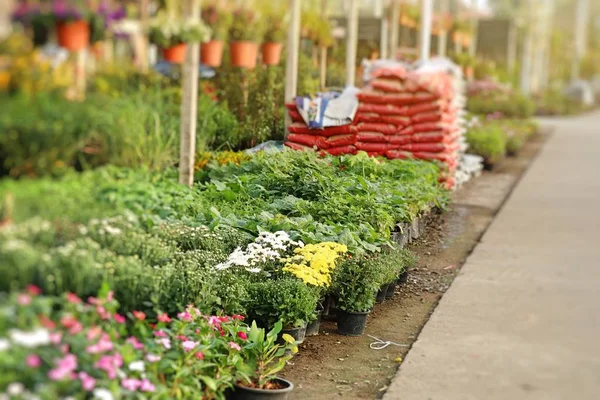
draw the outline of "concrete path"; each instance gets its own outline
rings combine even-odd
[[[407,356],[384,398],[407,400],[538,400],[600,400],[600,112],[582,117],[554,121],[556,130],[497,216],[443,298]]]

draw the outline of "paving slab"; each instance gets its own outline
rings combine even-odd
[[[536,160],[516,187],[442,299],[403,362],[383,399],[422,400],[530,400],[600,400],[600,213],[597,208],[600,203],[600,112],[585,116],[551,121],[557,128]]]

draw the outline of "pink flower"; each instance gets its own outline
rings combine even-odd
[[[247,340],[247,338],[248,338],[246,333],[242,331],[239,331],[237,334],[238,337],[243,340]]]
[[[31,303],[31,296],[25,293],[20,293],[17,297],[17,303],[20,305],[25,306]]]
[[[196,354],[195,352],[195,357],[200,360],[203,360],[204,358],[204,354],[201,352],[197,352]]]
[[[182,341],[182,346],[184,350],[184,351],[188,352],[195,348],[195,347],[200,343],[188,340],[183,342]]]
[[[125,341],[128,343],[132,345],[134,349],[138,350],[139,349],[143,349],[144,347],[144,345],[140,342],[139,342],[137,338],[133,336],[131,336]]]
[[[185,321],[191,321],[192,319],[192,317],[190,313],[186,311],[187,312],[182,312],[177,314],[178,318]]]
[[[40,366],[41,364],[41,360],[39,356],[35,354],[31,354],[26,357],[26,365],[31,368],[36,368]]]
[[[171,318],[165,313],[161,314],[157,317],[157,318],[159,322],[163,322],[167,323],[171,322]]]
[[[146,314],[144,312],[138,311],[133,311],[132,313],[135,318],[140,321],[144,321],[146,318]]]
[[[74,335],[78,334],[79,333],[83,330],[83,325],[79,322],[77,321],[69,330],[69,334]]]
[[[179,340],[183,342],[189,340],[186,336],[182,335],[178,335],[175,337]]]
[[[215,316],[212,316],[208,317],[208,324],[218,329],[220,328],[221,321],[220,321],[219,317]]]
[[[228,322],[230,321],[230,317],[226,316],[222,316],[218,317],[219,321],[222,322]]]
[[[46,328],[50,330],[52,330],[56,328],[56,324],[47,317],[44,315],[40,315],[39,318],[41,325]]]
[[[93,377],[89,376],[87,373],[82,371],[78,375],[79,379],[81,380],[82,388],[87,391],[91,391],[95,387],[96,381]]]
[[[160,339],[156,339],[156,341],[157,343],[162,345],[165,349],[171,349],[171,343],[170,339],[166,338],[158,338]]]
[[[57,345],[61,342],[62,338],[62,333],[58,332],[52,332],[54,333],[50,333],[49,338],[50,336],[50,342],[55,345]]]
[[[114,355],[103,355],[94,365],[95,368],[102,370],[106,372],[109,379],[115,379],[116,373],[117,368],[121,367],[123,363],[122,357],[118,352]]]
[[[155,387],[148,379],[143,379],[141,382],[140,389],[141,391],[146,392],[154,392],[156,388]]]
[[[236,344],[238,343],[233,342],[229,342],[229,344],[230,348],[240,351],[241,349],[240,345]]]
[[[140,388],[142,383],[140,380],[131,378],[126,378],[121,380],[121,386],[127,390],[132,391],[137,391],[139,387]]]
[[[97,298],[93,297],[89,296],[91,297],[88,297],[87,302],[92,305],[98,305],[102,303]]]
[[[156,331],[154,331],[154,335],[157,337],[164,338],[162,337],[167,337],[167,335],[164,331],[160,330]]]
[[[99,336],[103,333],[102,328],[98,326],[92,326],[88,331],[86,335],[86,338],[91,341]]]
[[[108,302],[111,302],[114,298],[114,292],[112,290],[107,293],[106,301]]]
[[[74,371],[77,367],[77,360],[74,354],[67,354],[63,359],[57,360],[56,367],[48,372],[48,377],[54,381],[58,381],[71,376]]]
[[[97,312],[101,318],[101,319],[105,320],[109,320],[111,316],[109,312],[102,306],[97,306],[96,309]]]
[[[126,321],[125,317],[119,314],[115,314],[114,317],[115,322],[117,322],[119,324],[124,324]]]
[[[69,303],[76,304],[80,304],[82,301],[78,296],[73,293],[69,292],[66,296]]]
[[[31,284],[29,285],[28,285],[26,289],[29,294],[33,296],[36,296],[41,294],[42,292],[42,290],[37,286]]]
[[[86,347],[86,351],[91,354],[96,354],[103,353],[109,351],[113,349],[113,344],[110,340],[109,338],[103,337],[95,344]]]
[[[150,362],[156,362],[160,360],[161,358],[160,356],[152,354],[151,355],[150,353],[146,355],[146,360]]]

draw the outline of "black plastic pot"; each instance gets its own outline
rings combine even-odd
[[[408,271],[406,268],[399,277],[397,283],[400,284],[404,284],[407,282],[408,276]]]
[[[397,281],[394,281],[389,284],[385,295],[385,299],[389,299],[388,300],[393,298],[397,284]]]
[[[338,309],[337,312],[338,319],[337,322],[337,329],[339,334],[350,336],[358,336],[362,335],[366,326],[367,316],[370,312],[348,312]]]
[[[386,285],[382,285],[380,289],[377,293],[376,298],[376,303],[382,303],[385,299],[389,284],[384,284]]]
[[[321,319],[321,312],[319,312],[318,315],[317,319],[307,324],[306,329],[305,336],[314,336],[319,334],[320,325]]]
[[[283,344],[286,342],[282,339],[283,334],[287,334],[291,335],[294,339],[300,343],[304,341],[306,333],[306,324],[302,325],[304,326],[299,327],[282,329],[278,337],[277,342],[281,344]]]
[[[236,384],[232,393],[227,396],[227,400],[284,400],[288,398],[289,394],[293,391],[294,387],[293,383],[281,378],[276,378],[273,380],[285,387],[281,389],[276,389],[272,390],[251,388]]]

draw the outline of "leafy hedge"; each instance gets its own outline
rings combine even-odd
[[[477,94],[469,95],[467,103],[467,110],[474,114],[486,115],[493,114],[501,115],[506,118],[529,118],[535,113],[535,103],[528,97],[517,92],[507,93],[493,91],[491,92],[482,92]]]
[[[245,278],[229,271],[214,270],[214,266],[224,261],[235,248],[246,245],[261,231],[286,231],[294,239],[307,243],[342,242],[358,257],[362,254],[375,254],[384,246],[390,245],[390,232],[397,222],[409,220],[432,204],[444,206],[447,194],[437,182],[438,170],[434,164],[416,161],[382,161],[363,155],[334,158],[320,158],[312,152],[285,152],[273,154],[259,154],[240,164],[219,165],[213,160],[200,175],[202,181],[190,188],[176,184],[176,170],[156,172],[108,167],[76,174],[72,172],[59,180],[14,181],[6,180],[0,183],[0,195],[12,194],[15,206],[12,217],[16,224],[0,230],[0,271],[4,278],[0,284],[0,291],[13,291],[33,282],[50,294],[72,291],[82,296],[94,295],[103,281],[109,283],[125,310],[141,309],[151,313],[155,305],[168,312],[173,312],[190,303],[201,304],[204,312],[249,313],[248,307],[255,308],[248,293],[258,288]]]

